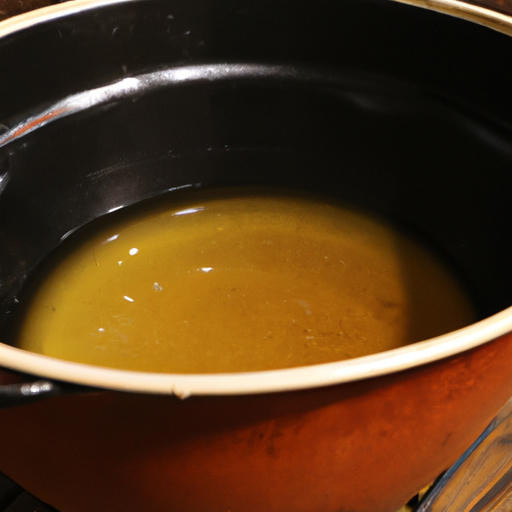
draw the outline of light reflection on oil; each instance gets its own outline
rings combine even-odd
[[[165,372],[231,372],[290,367],[344,359],[386,350],[453,330],[471,322],[474,314],[460,286],[430,253],[382,222],[327,202],[296,195],[278,195],[269,191],[248,192],[227,191],[213,194],[202,192],[174,205],[157,201],[154,206],[118,211],[109,223],[100,223],[70,237],[65,253],[29,303],[16,342],[25,349],[69,360],[125,369]]]

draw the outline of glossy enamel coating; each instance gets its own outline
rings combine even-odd
[[[454,461],[482,431],[512,391],[509,374],[512,351],[512,338],[508,336],[466,354],[405,372],[349,384],[277,394],[234,397],[192,397],[184,401],[170,397],[105,392],[97,394],[65,397],[2,411],[2,433],[0,447],[2,470],[43,500],[63,511],[88,512],[92,510],[133,511],[200,511],[289,512],[330,511],[394,512]]]
[[[0,119],[0,327],[4,329],[24,283],[39,261],[73,230],[110,211],[162,193],[192,187],[263,185],[299,188],[330,195],[399,222],[438,249],[461,277],[483,320],[465,329],[390,352],[349,361],[281,371],[225,375],[157,375],[95,368],[53,360],[0,344],[0,365],[13,371],[1,375],[4,383],[26,379],[25,374],[103,389],[97,392],[61,397],[1,411],[0,469],[62,512],[89,512],[93,510],[164,512],[170,511],[393,512],[452,463],[468,447],[512,393],[512,278],[511,255],[512,107],[510,100],[512,41],[507,35],[512,23],[505,15],[439,1],[438,9],[480,22],[483,26],[440,13],[383,0],[321,0],[317,2],[148,0],[109,2],[74,1],[0,24]]]

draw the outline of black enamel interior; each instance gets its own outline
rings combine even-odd
[[[490,29],[444,15],[384,0],[144,0],[99,7],[44,23],[0,39],[0,124],[11,127],[64,98],[130,77],[174,68],[199,66],[195,76],[100,105],[50,123],[0,148],[0,299],[5,311],[39,261],[55,247],[66,233],[111,210],[183,185],[217,186],[263,184],[300,188],[330,194],[393,219],[416,232],[443,253],[468,283],[483,316],[512,305],[512,236],[512,200],[512,40]],[[251,65],[242,77],[236,73],[237,65]],[[214,75],[203,74],[204,65],[213,65]]]

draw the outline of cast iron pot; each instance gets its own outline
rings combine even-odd
[[[468,287],[482,320],[462,330],[396,350],[349,361],[292,369],[232,375],[177,375],[128,372],[63,362],[0,344],[3,390],[10,400],[76,385],[88,387],[91,392],[66,395],[0,411],[0,470],[62,512],[122,511],[167,512],[393,512],[458,458],[512,394],[512,239],[510,235],[512,175],[512,39],[512,18],[457,2],[438,2],[433,7],[460,17],[384,0],[136,0],[70,2],[0,23],[0,298],[4,330],[27,277],[69,232],[110,211],[178,188],[259,185],[304,189],[333,196],[405,225],[442,253]],[[28,373],[43,383],[16,386]]]

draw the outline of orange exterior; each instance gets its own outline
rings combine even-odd
[[[474,440],[512,394],[512,333],[468,352],[431,364],[386,376],[316,389],[251,396],[192,397],[182,401],[175,397],[108,392],[61,397],[11,409],[0,410],[0,469],[27,489],[62,512],[393,512],[455,461]],[[0,0],[0,18],[57,0]],[[488,6],[512,14],[512,0],[475,0],[475,4]],[[12,374],[0,374],[0,384],[13,381]]]
[[[456,357],[401,373],[348,384],[303,391],[243,397],[193,397],[182,401],[176,398],[108,392],[60,398],[0,411],[0,469],[62,512],[120,511],[175,512],[393,512],[446,468],[472,443],[512,393],[512,334]]]

